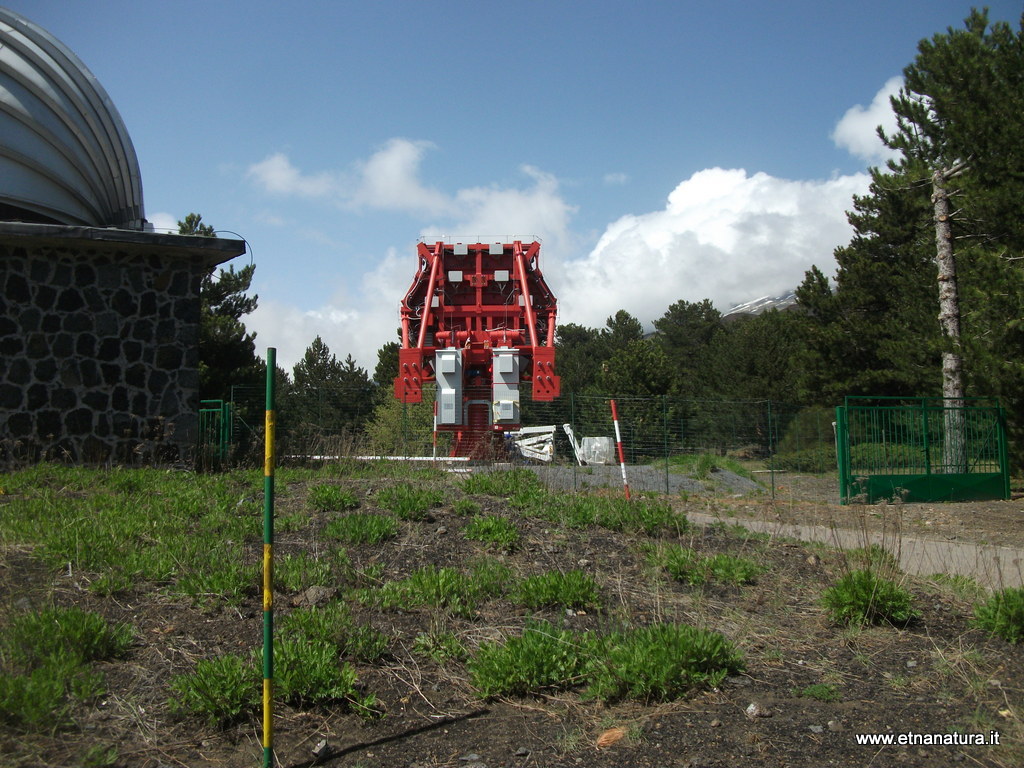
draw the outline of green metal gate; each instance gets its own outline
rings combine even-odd
[[[199,417],[199,439],[200,455],[208,459],[219,461],[225,461],[229,454],[233,438],[233,428],[232,403],[221,400],[202,400],[200,404]]]
[[[1009,499],[1009,472],[1004,411],[995,399],[974,399],[847,397],[844,405],[836,408],[836,439],[841,504],[859,501],[870,503],[890,499],[919,502]]]

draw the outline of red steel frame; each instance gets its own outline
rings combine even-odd
[[[517,425],[491,423],[489,408],[493,378],[491,349],[513,348],[519,352],[521,382],[531,384],[533,400],[550,401],[559,396],[560,382],[554,367],[555,347],[556,301],[539,268],[540,244],[519,242],[492,244],[419,243],[418,266],[412,285],[401,303],[401,341],[398,376],[394,379],[395,395],[401,402],[414,403],[422,401],[422,384],[434,380],[434,354],[440,349],[461,348],[464,374],[463,398],[466,417],[463,424],[438,427],[457,433],[453,455],[469,455],[486,443],[494,432],[515,429]],[[488,406],[486,421],[472,406],[486,402]]]

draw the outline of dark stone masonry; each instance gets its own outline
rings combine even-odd
[[[84,227],[0,222],[0,462],[50,460],[129,463],[191,459],[197,442],[198,388],[199,289],[203,276],[213,267],[245,252],[242,241]]]

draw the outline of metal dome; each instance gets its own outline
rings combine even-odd
[[[140,171],[135,151],[123,122],[105,90],[75,54],[45,30],[12,11],[0,7],[0,218],[52,222],[70,225],[143,229],[145,225]]]

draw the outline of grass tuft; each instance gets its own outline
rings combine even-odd
[[[604,653],[591,672],[587,695],[609,703],[625,699],[632,699],[648,702],[664,702],[679,698],[692,689],[699,687],[716,687],[728,674],[736,674],[744,669],[743,655],[720,633],[683,624],[664,623],[613,634],[603,640]]]
[[[529,621],[520,635],[503,643],[484,642],[467,664],[472,683],[484,697],[525,695],[586,685],[585,696],[610,703],[628,698],[648,702],[673,700],[698,687],[718,685],[727,675],[743,671],[743,655],[721,634],[680,624],[660,624],[602,636],[559,629],[547,622]]]
[[[402,519],[409,520],[425,520],[429,518],[429,513],[432,508],[441,505],[443,498],[441,492],[437,489],[426,487],[421,487],[407,483],[402,483],[382,489],[377,493],[376,500],[380,506],[392,512]]]
[[[464,491],[468,494],[477,494],[501,497],[511,497],[522,494],[531,494],[544,491],[536,474],[529,469],[518,468],[510,470],[502,471],[478,472],[474,473],[465,479],[462,486]]]
[[[225,726],[242,719],[255,709],[259,696],[259,671],[254,663],[237,655],[226,655],[211,659],[200,660],[193,672],[175,676],[170,682],[169,686],[173,694],[169,701],[171,711],[179,715],[192,715],[202,718],[212,725]]]
[[[552,571],[525,578],[514,590],[513,599],[532,610],[559,607],[581,609],[596,607],[600,602],[598,585],[594,580],[578,569],[565,572]]]
[[[879,576],[869,570],[856,570],[846,574],[823,594],[822,601],[833,622],[846,625],[887,624],[903,626],[918,618],[920,614],[912,606],[913,600],[912,595],[893,581]]]
[[[842,699],[835,685],[827,683],[819,683],[810,685],[802,689],[794,689],[793,694],[798,697],[809,698],[819,701],[826,702],[835,702]]]
[[[667,544],[652,549],[648,557],[649,562],[664,569],[674,579],[697,587],[711,581],[739,586],[754,582],[759,575],[765,571],[764,567],[747,558],[722,553],[708,557],[702,557],[695,550],[675,544]]]
[[[358,497],[351,490],[335,484],[319,484],[311,487],[308,494],[308,504],[315,510],[320,512],[341,511],[358,507],[359,503]]]
[[[1018,644],[1024,641],[1024,588],[1006,588],[992,594],[987,601],[976,606],[973,624],[993,635],[1001,638],[1009,643]]]
[[[475,563],[468,574],[451,567],[426,566],[417,570],[401,581],[386,583],[378,590],[364,590],[359,593],[359,599],[366,603],[374,604],[386,609],[392,609],[423,606],[442,609],[461,616],[472,616],[481,601],[500,594],[511,575],[510,569],[496,560],[485,559]]]
[[[338,539],[349,545],[376,544],[397,537],[399,526],[395,519],[386,515],[371,513],[352,513],[330,521],[325,528],[325,536]]]
[[[466,526],[463,532],[467,539],[484,542],[495,546],[505,551],[512,551],[516,546],[520,538],[518,530],[513,522],[507,519],[496,515],[476,515]]]
[[[508,639],[505,643],[484,642],[466,665],[472,682],[483,697],[504,696],[519,696],[569,688],[582,681],[594,649],[590,638],[556,627],[546,621],[528,621],[520,636]]]
[[[0,641],[0,722],[30,730],[53,730],[63,727],[69,719],[74,703],[91,701],[104,693],[104,677],[90,668],[90,663],[124,657],[134,640],[134,630],[126,624],[109,625],[100,615],[74,607],[46,609],[38,613],[25,613],[13,618]]]

